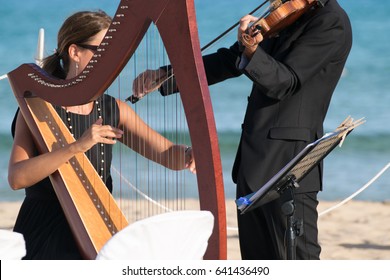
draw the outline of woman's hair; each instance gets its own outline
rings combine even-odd
[[[78,12],[72,15],[65,20],[58,33],[57,42],[57,48],[55,53],[47,57],[43,60],[43,69],[50,74],[62,79],[65,79],[69,70],[69,58],[68,49],[71,44],[87,44],[90,39],[102,30],[107,29],[111,22],[111,17],[107,15],[104,11],[99,10],[97,11],[84,11]]]

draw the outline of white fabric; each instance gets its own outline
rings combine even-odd
[[[116,234],[103,246],[96,259],[103,260],[122,260],[126,259],[133,260],[149,260],[198,259],[202,259],[207,248],[209,238],[212,232],[214,221],[213,215],[208,211],[176,211],[150,217],[131,224]]]
[[[0,259],[3,260],[15,260],[22,259],[26,254],[25,241],[23,235],[19,233],[7,230],[1,230],[0,228]]]

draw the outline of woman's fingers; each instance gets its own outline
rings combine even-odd
[[[83,135],[77,140],[80,151],[84,152],[88,150],[98,143],[111,144],[115,144],[117,139],[123,137],[123,131],[117,128],[113,127],[109,125],[102,125],[103,121],[100,117],[87,131],[85,131]]]

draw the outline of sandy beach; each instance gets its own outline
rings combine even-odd
[[[319,237],[322,248],[322,253],[321,258],[324,260],[390,260],[390,202],[381,202],[351,201],[338,208],[319,217],[319,228],[320,232]],[[228,239],[228,259],[233,260],[239,260],[240,256],[238,242],[236,217],[234,201],[229,199],[226,203],[227,209]],[[21,202],[2,202],[0,205],[0,229],[12,229]],[[321,201],[319,207],[319,214],[338,203],[337,201],[331,202]]]

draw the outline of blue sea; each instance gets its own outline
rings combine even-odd
[[[343,75],[334,94],[325,123],[325,131],[332,131],[349,115],[356,119],[365,117],[367,122],[353,131],[347,138],[343,146],[334,150],[325,160],[324,190],[320,195],[321,200],[341,200],[351,195],[364,185],[390,162],[390,38],[388,34],[390,27],[390,1],[382,1],[380,5],[373,5],[373,0],[340,0],[339,2],[349,14],[352,23],[354,38],[353,47]],[[39,1],[35,0],[25,1],[1,0],[0,11],[0,76],[9,72],[23,63],[34,62],[39,28],[44,28],[46,41],[45,46],[47,54],[51,54],[55,47],[57,31],[65,18],[75,11],[87,9],[102,9],[113,16],[119,1],[73,0],[62,1],[56,0]],[[243,76],[210,87],[211,95],[219,137],[226,194],[227,198],[234,198],[235,187],[231,180],[230,174],[240,134],[240,129],[244,114],[251,83]],[[200,41],[202,47],[256,7],[261,1],[249,0],[212,0],[195,0]],[[11,201],[23,199],[24,191],[12,191],[7,184],[7,165],[12,142],[10,127],[17,105],[13,94],[6,79],[0,81],[0,201]],[[387,171],[368,188],[355,198],[359,200],[386,201],[390,199],[390,171]],[[204,53],[215,51],[218,47],[229,46],[235,39],[236,35],[235,31]]]

